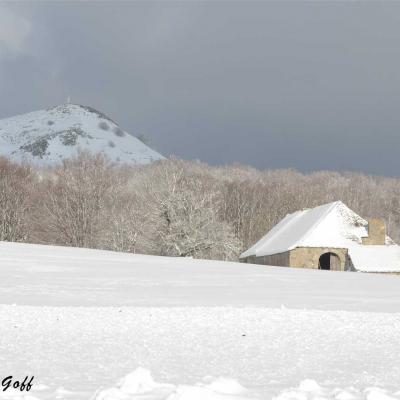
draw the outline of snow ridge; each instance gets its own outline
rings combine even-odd
[[[205,377],[202,382],[192,385],[177,385],[156,383],[152,377],[150,371],[143,368],[139,368],[123,378],[116,387],[104,390],[95,395],[95,400],[131,400],[138,399],[138,395],[156,400],[256,400],[261,398],[257,395],[253,394],[234,379]],[[400,392],[391,393],[387,390],[377,387],[368,387],[362,390],[353,387],[339,388],[321,387],[314,379],[304,379],[297,387],[285,389],[272,398],[272,400],[382,400],[396,400],[400,398]]]

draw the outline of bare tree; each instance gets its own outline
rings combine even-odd
[[[108,222],[105,228],[104,239],[104,248],[111,250],[136,253],[139,248],[143,248],[144,235],[149,218],[149,210],[142,201],[142,198],[134,192],[128,191],[124,185],[118,189],[112,192],[107,214],[105,218]]]
[[[104,225],[104,218],[107,213],[106,206],[109,201],[109,196],[115,185],[113,168],[103,155],[91,155],[87,153],[80,153],[77,157],[64,161],[63,166],[54,171],[54,175],[44,182],[43,211],[41,224],[45,224],[50,235],[47,240],[64,245],[82,247],[99,247],[101,231]]]
[[[0,161],[0,241],[25,241],[28,237],[28,227],[29,195],[30,183],[33,178],[29,167],[20,166],[10,162],[1,156]]]

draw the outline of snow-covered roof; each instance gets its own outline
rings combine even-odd
[[[297,247],[315,247],[348,248],[362,244],[362,237],[368,237],[368,222],[353,211],[340,201],[336,201],[310,209],[302,210],[288,215],[282,220],[262,238],[248,250],[241,254],[241,258],[252,256],[263,256],[285,252],[293,249]],[[391,238],[387,238],[387,243],[392,244]],[[363,245],[362,248],[367,247]]]

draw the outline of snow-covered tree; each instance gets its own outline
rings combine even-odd
[[[186,257],[232,259],[237,257],[240,248],[240,243],[234,235],[231,226],[220,218],[219,209],[222,198],[213,186],[213,182],[205,176],[188,173],[185,169],[184,163],[174,160],[159,165],[153,172],[152,178],[147,188],[149,202],[152,212],[151,217],[152,229],[150,233],[153,239],[154,250],[163,255]]]

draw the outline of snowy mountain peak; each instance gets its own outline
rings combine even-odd
[[[0,120],[0,154],[8,157],[17,162],[29,162],[39,166],[54,165],[76,154],[78,150],[85,150],[94,153],[103,153],[113,162],[133,164],[145,164],[164,158],[164,157],[144,144],[141,140],[121,129],[117,123],[107,116],[91,107],[74,104],[65,104],[46,109]]]

